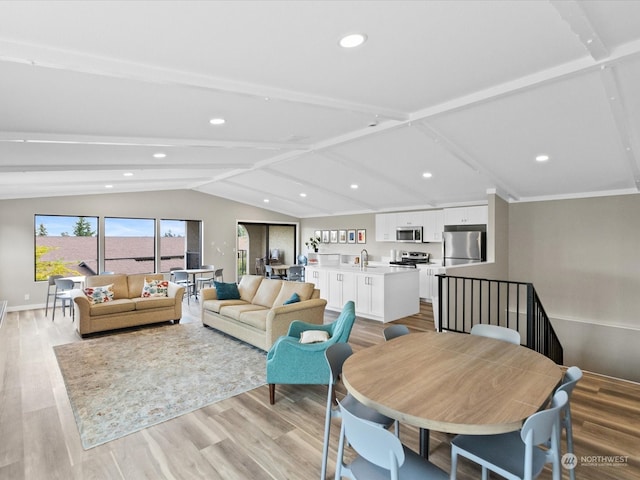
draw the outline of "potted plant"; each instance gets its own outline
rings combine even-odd
[[[309,241],[305,242],[305,244],[308,248],[313,249],[313,251],[317,253],[318,251],[319,245],[321,242],[321,238],[317,236],[315,237],[310,237]]]

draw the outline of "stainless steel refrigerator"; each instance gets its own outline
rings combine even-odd
[[[443,232],[443,266],[449,266],[483,262],[486,258],[486,247],[485,245],[486,233],[478,231],[452,231],[448,232]]]

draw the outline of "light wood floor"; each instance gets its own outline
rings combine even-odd
[[[0,479],[250,479],[305,480],[319,477],[326,394],[326,386],[277,386],[275,406],[268,405],[268,390],[265,386],[87,451],[82,449],[73,415],[53,351],[52,346],[81,340],[76,335],[69,317],[56,316],[55,324],[45,317],[43,310],[8,313],[0,333]],[[640,479],[640,385],[587,373],[573,396],[574,434],[578,459],[577,478],[588,480],[611,480]],[[350,340],[355,350],[381,342],[383,324],[358,318]],[[449,436],[432,431],[430,460],[449,472]],[[416,330],[434,329],[430,305],[423,304],[421,314],[398,321]],[[471,463],[461,460],[457,476],[462,480],[480,478],[479,470]],[[417,430],[405,425],[401,429],[401,440],[417,450]],[[329,476],[333,479],[339,422],[335,420],[330,455]],[[198,322],[199,304],[192,300],[190,307],[185,303],[183,322]],[[628,456],[627,460],[611,465],[595,456]],[[550,471],[545,471],[540,478],[551,479]],[[328,312],[326,322],[336,317]]]

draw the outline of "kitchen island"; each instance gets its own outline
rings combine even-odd
[[[383,322],[388,322],[419,313],[420,308],[419,287],[419,270],[412,268],[381,266],[371,266],[363,268],[356,265],[338,265],[334,266],[308,266],[305,273],[306,281],[314,283],[320,291],[320,296],[327,300],[326,310],[341,311],[345,303],[350,300],[355,301],[356,315]]]

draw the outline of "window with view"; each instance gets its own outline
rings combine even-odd
[[[46,281],[50,275],[79,276],[96,274],[98,269],[98,217],[50,215],[34,215],[35,235],[35,281]]]
[[[150,273],[155,272],[155,219],[105,217],[104,222],[105,263],[104,270],[123,274]]]
[[[172,269],[179,268],[185,268],[186,236],[186,221],[182,220],[170,220],[162,219],[160,223],[160,272],[168,272]]]

